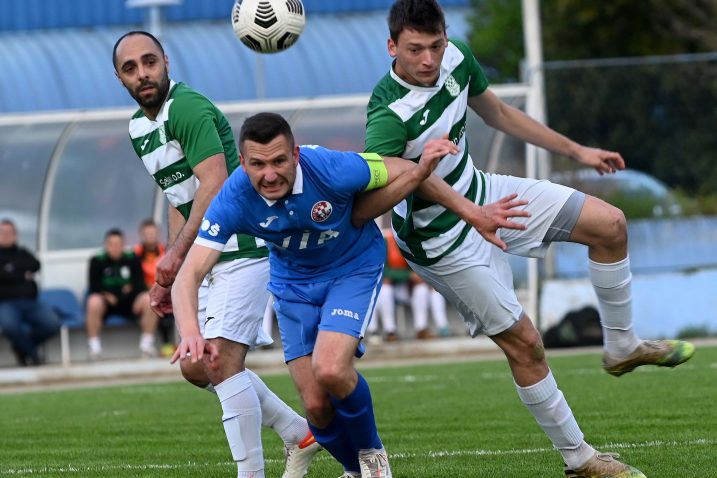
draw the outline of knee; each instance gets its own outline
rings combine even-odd
[[[100,314],[104,313],[105,307],[105,302],[103,297],[101,294],[93,293],[88,296],[87,301],[86,308],[88,314]]]
[[[182,361],[180,364],[180,369],[183,376],[186,381],[199,388],[205,388],[211,383],[201,363],[194,363]]]
[[[347,377],[346,371],[341,364],[328,362],[322,363],[313,363],[313,370],[314,376],[319,385],[326,390],[333,390],[341,386]]]
[[[545,354],[542,339],[539,332],[534,327],[525,332],[520,339],[519,343],[508,352],[509,358],[514,364],[524,367],[530,367],[542,364],[545,360]]]
[[[623,212],[619,208],[609,205],[608,204],[603,213],[603,218],[600,230],[602,241],[608,246],[622,246],[627,243],[627,223]]]

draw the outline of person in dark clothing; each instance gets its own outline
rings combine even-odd
[[[17,232],[14,223],[8,219],[2,219],[0,223],[0,330],[12,344],[13,350],[20,365],[37,365],[41,363],[38,346],[58,333],[60,326],[59,319],[51,307],[37,300],[38,288],[33,275],[40,270],[40,263],[30,251],[17,245]]]
[[[91,259],[89,269],[89,292],[86,309],[86,328],[91,359],[100,359],[102,352],[100,334],[104,318],[110,315],[120,315],[139,318],[142,332],[139,346],[142,356],[156,356],[155,340],[158,318],[151,309],[143,272],[140,260],[131,252],[125,251],[124,234],[118,229],[110,229],[105,235],[104,250]]]

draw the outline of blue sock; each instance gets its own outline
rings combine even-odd
[[[349,432],[353,443],[357,446],[358,450],[367,449],[381,449],[383,446],[379,437],[375,421],[370,390],[368,384],[361,374],[357,372],[358,380],[356,387],[348,396],[341,400],[331,397],[331,401],[337,413],[342,419],[346,426]]]
[[[308,425],[317,442],[331,454],[338,461],[343,465],[345,471],[360,472],[360,467],[358,461],[358,450],[355,445],[351,442],[351,438],[347,431],[346,426],[339,415],[335,415],[333,419],[326,428],[318,428],[309,422]]]

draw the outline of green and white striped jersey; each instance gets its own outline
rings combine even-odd
[[[466,44],[450,39],[443,58],[437,83],[431,87],[414,86],[404,81],[392,69],[375,87],[368,105],[365,151],[387,156],[397,156],[417,162],[427,140],[439,138],[446,134],[459,148],[459,154],[444,157],[434,172],[467,198],[482,205],[485,200],[485,174],[476,170],[469,155],[465,137],[467,104],[468,98],[482,93],[488,88],[488,82],[480,66]],[[406,257],[413,262],[425,266],[434,264],[461,245],[472,227],[442,206],[411,195],[393,209],[392,225],[397,234],[397,243]]]
[[[191,211],[192,203],[200,182],[193,173],[193,168],[212,155],[224,153],[228,174],[232,173],[239,165],[238,153],[231,128],[226,118],[216,106],[205,97],[184,84],[171,81],[168,97],[154,121],[147,118],[141,108],[133,115],[129,123],[129,133],[133,148],[152,177],[165,194],[169,202],[187,219]],[[268,253],[263,240],[244,235],[234,235],[228,242],[220,259],[224,261],[240,258],[267,257]]]

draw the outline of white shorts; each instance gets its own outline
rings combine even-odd
[[[218,263],[204,279],[199,289],[198,300],[198,316],[200,331],[205,339],[220,337],[252,347],[268,345],[274,342],[264,331],[262,325],[264,314],[270,295],[266,287],[269,277],[269,265],[268,258],[248,258]]]
[[[512,272],[506,256],[499,248],[487,242],[473,229],[467,236],[462,245],[432,266],[420,266],[409,261],[409,266],[454,305],[462,316],[472,336],[482,333],[492,336],[511,328],[524,314],[514,290]],[[569,229],[573,227],[582,206],[584,195],[576,196],[574,205],[564,213],[571,216],[572,221],[558,216],[568,200],[576,191],[571,188],[546,181],[491,174],[486,174],[486,204],[492,203],[510,194],[518,193],[517,199],[524,199],[530,202],[522,208],[532,213],[529,218],[513,218],[515,222],[526,224],[527,230],[500,229],[499,234],[508,247],[507,253],[530,257],[544,257],[550,242],[543,242],[547,234],[552,237],[568,237],[571,231],[550,231],[551,226],[567,224]]]

